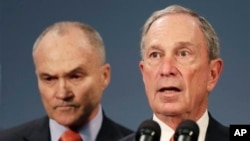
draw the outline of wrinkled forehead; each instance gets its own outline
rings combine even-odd
[[[173,30],[174,31],[182,30],[183,28],[193,30],[194,28],[201,31],[199,21],[198,19],[188,14],[182,13],[176,13],[174,14],[166,14],[160,17],[153,21],[149,28],[148,29],[145,35],[145,37],[148,33],[149,32],[156,29],[167,27]]]
[[[198,42],[204,42],[206,41],[202,31],[199,26],[199,24],[197,20],[191,16],[184,14],[172,14],[170,15],[164,16],[154,21],[148,31],[144,38],[144,46],[148,46],[150,43],[155,42],[165,42],[169,43],[174,42],[172,43],[184,42],[188,42],[198,44]]]
[[[145,26],[144,29],[145,27],[143,34],[142,33],[141,46],[141,53],[142,57],[143,57],[145,46],[145,41],[149,34],[158,32],[160,33],[167,32],[169,32],[164,34],[167,35],[175,32],[179,32],[180,34],[184,34],[183,31],[187,31],[186,36],[190,36],[191,32],[196,32],[200,35],[197,36],[204,36],[203,32],[200,27],[200,24],[199,20],[195,17],[189,14],[185,13],[169,13],[167,14],[162,15],[154,20],[153,20],[151,24],[148,24],[149,28],[148,26],[147,30]],[[163,29],[167,29],[168,27],[168,30],[164,30],[163,32]]]

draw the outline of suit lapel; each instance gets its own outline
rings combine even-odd
[[[35,128],[24,136],[25,140],[26,141],[50,141],[50,136],[49,125],[49,121],[48,117],[45,117],[41,119],[36,122],[36,128]]]
[[[228,141],[229,139],[229,128],[222,125],[212,117],[210,113],[209,114],[209,122],[207,131],[205,141]]]

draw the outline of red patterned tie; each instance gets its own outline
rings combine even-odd
[[[83,141],[80,136],[77,132],[71,130],[67,130],[67,132],[66,130],[60,138],[59,141]]]
[[[174,136],[172,136],[169,141],[174,141]]]

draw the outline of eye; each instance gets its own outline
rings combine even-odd
[[[193,52],[195,51],[189,48],[183,48],[178,50],[177,50],[176,54],[176,58],[178,62],[184,65],[188,65],[194,62],[192,61],[195,61],[195,59],[197,56],[195,52]]]
[[[52,77],[46,77],[45,80],[48,81],[52,81],[56,78]]]
[[[82,75],[80,74],[72,74],[68,77],[70,77],[70,79],[76,80],[80,80],[82,77]]]
[[[42,76],[41,79],[42,80],[46,82],[46,83],[50,83],[54,82],[57,78],[53,76]]]
[[[184,57],[190,55],[190,54],[187,50],[183,50],[178,52],[178,56]]]
[[[152,58],[159,58],[160,57],[160,53],[158,52],[153,52],[149,54],[149,57]]]

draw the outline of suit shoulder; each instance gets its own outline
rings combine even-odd
[[[133,131],[126,127],[118,123],[117,123],[105,116],[104,116],[101,128],[99,132],[97,137],[97,141],[102,140],[112,141],[116,141],[132,133]]]
[[[208,128],[207,130],[206,141],[218,140],[223,141],[228,141],[230,136],[229,129],[230,128],[223,125],[216,120],[211,116],[210,115],[209,120],[210,118]]]
[[[112,129],[112,128],[116,131],[118,131],[125,135],[127,135],[133,132],[132,130],[114,121],[109,118],[106,117],[105,121],[102,123],[105,125],[102,125],[108,127]]]
[[[209,124],[213,130],[214,129],[219,130],[217,131],[224,135],[228,135],[229,137],[229,127],[223,125],[215,119],[213,118],[211,118],[210,124]]]
[[[2,130],[0,133],[0,140],[9,141],[18,140],[22,136],[28,135],[37,130],[39,129],[37,128],[45,127],[45,125],[48,125],[48,119],[46,117],[42,117],[44,118],[41,118],[27,122],[17,126]]]

